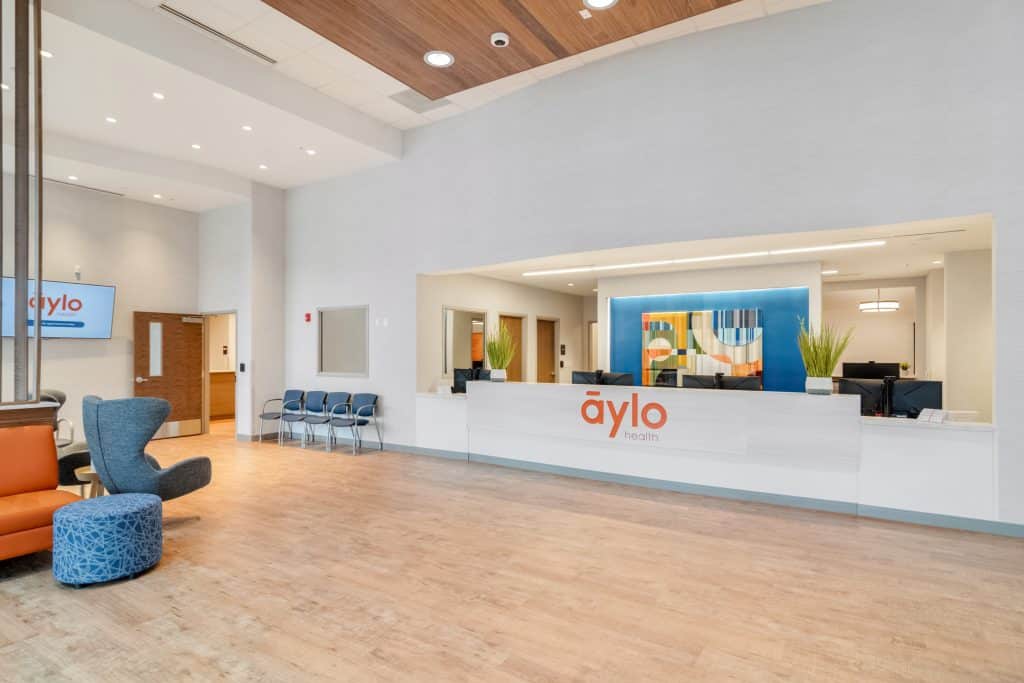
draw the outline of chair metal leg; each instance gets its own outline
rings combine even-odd
[[[377,433],[379,445],[379,450],[383,451],[383,446],[382,437],[379,425],[375,417],[373,421]]]
[[[263,437],[263,419],[261,416],[259,419],[258,435],[258,439],[260,443],[262,443]]]
[[[359,441],[358,434],[358,430],[357,425],[353,424],[350,429],[351,429],[353,441],[353,456],[357,455],[357,449]]]

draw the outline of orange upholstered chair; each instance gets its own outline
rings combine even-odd
[[[52,427],[45,425],[0,428],[0,560],[48,549],[52,547],[52,517],[55,510],[80,498],[72,493],[56,490],[58,479],[57,456]]]

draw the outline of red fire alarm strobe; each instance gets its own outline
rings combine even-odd
[[[305,322],[309,323],[310,321],[311,323],[311,313],[308,312],[304,314]]]

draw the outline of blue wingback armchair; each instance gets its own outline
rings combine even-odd
[[[212,474],[211,463],[207,457],[190,458],[163,469],[157,460],[143,451],[170,412],[170,405],[166,400],[155,398],[131,398],[105,401],[95,396],[87,396],[83,401],[84,430],[92,458],[92,465],[109,493],[149,493],[157,495],[164,501],[182,496],[210,484]]]

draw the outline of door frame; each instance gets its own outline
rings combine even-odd
[[[209,351],[208,347],[209,331],[209,318],[213,316],[226,315],[230,314],[235,316],[235,346],[236,362],[234,371],[236,375],[235,392],[235,400],[236,410],[235,414],[236,434],[237,432],[237,418],[238,394],[239,388],[237,379],[238,371],[238,313],[236,308],[228,310],[203,311],[199,314],[203,317],[203,365],[202,434],[209,434],[210,388]]]
[[[554,378],[551,383],[560,384],[561,377],[560,372],[560,349],[561,327],[560,318],[549,316],[536,316],[534,323],[534,328],[535,340],[539,337],[538,332],[540,322],[553,323],[553,332],[552,336],[553,344],[553,362]],[[540,383],[539,353],[540,349],[540,344],[538,339],[534,352],[535,366],[535,382]]]

